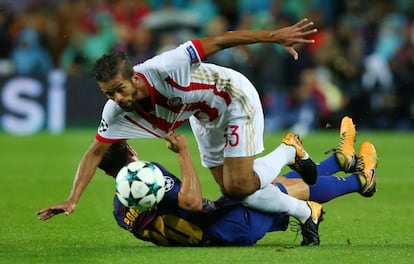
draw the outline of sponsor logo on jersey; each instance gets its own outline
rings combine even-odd
[[[171,190],[172,188],[173,190],[174,184],[174,179],[168,176],[165,176],[164,174],[165,184],[165,192],[167,192]]]
[[[102,119],[99,126],[98,130],[100,133],[104,132],[108,130],[108,123],[103,119]]]
[[[187,46],[186,49],[190,57],[191,64],[192,63],[198,63],[198,59],[197,54],[193,46]]]
[[[176,106],[181,104],[182,102],[182,98],[178,97],[171,97],[173,98],[169,98],[167,101],[167,104],[170,106]]]

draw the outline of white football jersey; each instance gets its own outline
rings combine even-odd
[[[253,117],[257,107],[251,105],[251,98],[255,97],[254,104],[259,104],[257,92],[251,83],[241,74],[231,69],[202,62],[205,58],[204,52],[198,40],[193,40],[185,43],[172,50],[165,52],[133,67],[134,71],[142,76],[146,82],[149,89],[152,106],[150,112],[145,112],[140,108],[132,112],[124,112],[113,100],[108,100],[103,109],[102,118],[96,137],[99,141],[112,142],[122,139],[143,138],[164,138],[166,134],[188,121],[190,116],[197,118],[204,127],[226,127],[229,116],[227,112],[228,106],[235,100],[242,105],[243,115]]]

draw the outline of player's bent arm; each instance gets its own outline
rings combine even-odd
[[[297,54],[292,45],[303,43],[313,43],[314,40],[304,38],[316,32],[317,30],[313,28],[313,22],[309,22],[306,18],[293,25],[275,30],[250,30],[232,31],[226,32],[220,35],[201,38],[199,40],[202,46],[206,57],[207,57],[221,50],[240,45],[244,45],[258,43],[274,43],[282,45],[297,60]]]
[[[90,146],[83,156],[79,163],[78,167],[70,194],[67,200],[69,203],[77,204],[83,192],[86,188],[90,181],[93,177],[100,162],[103,156],[110,146],[110,143],[104,143],[99,141],[95,139]]]
[[[178,135],[174,133],[169,133],[166,138],[168,142],[168,147],[173,151],[177,153],[177,157],[179,162],[181,173],[181,186],[180,190],[178,194],[178,206],[183,209],[194,211],[199,211],[203,209],[202,191],[200,183],[193,163],[188,148],[188,144],[185,137],[182,135]]]
[[[181,174],[182,182],[180,190],[178,196],[178,203],[179,207],[188,210],[199,211],[203,208],[202,201],[202,193],[201,188],[198,177],[193,164],[190,154],[187,149],[187,151],[182,151],[177,154],[181,170]]]

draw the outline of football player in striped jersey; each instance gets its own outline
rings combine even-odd
[[[274,43],[280,45],[296,59],[299,57],[293,45],[314,43],[308,37],[317,31],[311,20],[303,19],[293,25],[273,30],[246,30],[226,32],[219,35],[190,40],[169,51],[164,52],[142,63],[132,65],[124,52],[113,52],[98,59],[93,70],[94,75],[102,92],[107,96],[108,100],[104,107],[100,124],[94,140],[80,161],[69,197],[62,203],[43,208],[40,213],[49,211],[69,214],[73,212],[82,194],[92,178],[101,159],[112,143],[126,139],[145,138],[165,138],[167,134],[188,121],[197,140],[203,166],[209,168],[222,193],[234,200],[238,200],[252,208],[269,213],[286,212],[300,221],[302,230],[310,235],[317,233],[317,227],[323,211],[320,205],[296,199],[284,193],[271,183],[282,167],[288,164],[296,169],[306,183],[313,184],[317,181],[316,165],[305,151],[298,137],[292,134],[284,138],[284,143],[265,156],[256,159],[255,156],[264,150],[263,141],[264,121],[262,105],[257,90],[245,76],[235,70],[205,62],[208,57],[220,51],[234,46],[258,43]]]

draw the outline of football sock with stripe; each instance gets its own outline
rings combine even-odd
[[[330,200],[344,195],[350,193],[357,192],[360,190],[360,186],[359,177],[354,174],[345,178],[333,176],[319,176],[317,181],[315,185],[309,187],[310,193],[309,200],[318,202],[323,203],[330,201]]]
[[[284,193],[277,187],[272,184],[270,184],[264,188],[260,189],[254,193],[245,198],[242,202],[249,207],[260,211],[272,213],[286,213],[296,218],[300,221],[305,221],[310,215],[310,209],[306,202],[295,198],[288,195]]]
[[[254,159],[253,169],[259,177],[261,184],[260,188],[263,188],[269,185],[279,174],[282,168],[295,158],[295,150],[291,146],[287,146],[281,143],[278,147],[268,154],[262,157]]]

